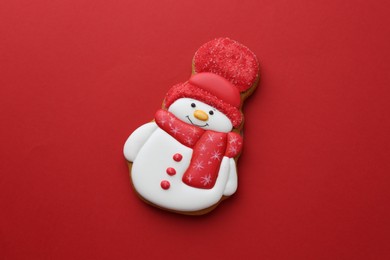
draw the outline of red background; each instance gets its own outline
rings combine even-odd
[[[242,1],[118,1],[25,1],[9,0],[0,2],[0,259],[185,259],[217,258],[228,259],[390,259],[389,239],[390,107],[390,31],[389,4],[385,1],[302,1],[264,0],[253,3]],[[228,36],[248,46],[259,58],[262,69],[261,86],[246,104],[245,147],[239,162],[239,191],[210,214],[202,217],[191,217],[172,214],[148,206],[138,199],[131,189],[127,166],[122,154],[122,147],[128,135],[139,126],[151,120],[169,87],[188,79],[191,69],[191,59],[197,48],[207,41],[219,36]]]

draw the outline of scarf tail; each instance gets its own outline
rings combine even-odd
[[[225,154],[226,146],[226,133],[222,133],[211,131],[206,131],[199,140],[194,147],[192,156],[190,164],[183,176],[182,181],[188,185],[196,188],[209,189],[213,188],[217,180],[221,162]]]

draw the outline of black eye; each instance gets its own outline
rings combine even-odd
[[[193,103],[192,102],[191,107],[195,108],[193,107],[196,107],[196,105],[197,104]]]
[[[209,112],[210,115],[213,115],[214,113],[211,109]]]

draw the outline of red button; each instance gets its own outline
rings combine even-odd
[[[166,169],[167,174],[171,176],[175,175],[176,174],[176,170],[174,168],[170,167]]]
[[[163,180],[160,184],[162,189],[166,190],[170,188],[170,184],[169,181]]]
[[[181,154],[177,153],[173,156],[173,158],[176,162],[180,162],[182,160],[183,156]]]

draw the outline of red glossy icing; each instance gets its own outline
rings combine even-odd
[[[162,180],[160,184],[162,189],[166,190],[170,188],[170,182],[166,180]]]
[[[180,153],[175,153],[177,154],[174,154],[173,158],[176,162],[180,162],[181,161],[183,157]]]
[[[230,132],[228,136],[227,141],[226,156],[231,158],[237,156],[240,152],[242,150],[243,142],[243,138],[238,134],[234,132]]]
[[[155,120],[158,126],[169,134],[182,144],[188,147],[193,148],[196,143],[205,131],[200,128],[186,123],[182,121],[175,116],[171,113],[165,110],[161,109],[156,112],[155,116]]]
[[[233,126],[237,127],[241,124],[242,120],[242,114],[238,108],[228,103],[209,93],[209,92],[187,82],[186,83],[178,84],[172,87],[168,92],[165,98],[165,106],[168,108],[175,101],[180,98],[192,98],[206,103],[214,107],[226,115],[231,121]]]
[[[176,174],[176,170],[174,168],[170,167],[166,169],[166,173],[171,176],[175,175]]]
[[[200,47],[194,56],[194,69],[196,73],[205,72],[211,72],[224,77],[236,86],[240,92],[243,92],[252,86],[255,82],[258,76],[259,65],[256,56],[245,46],[235,41],[228,38],[218,38],[207,43]]]
[[[190,165],[182,177],[182,181],[188,185],[193,187],[205,189],[209,189],[213,188],[217,179],[220,166],[223,156],[225,155],[227,134],[218,132],[211,131],[207,131],[196,144],[193,150],[193,152]]]
[[[206,91],[235,107],[239,108],[241,102],[240,98],[240,94],[237,88],[230,82],[224,78],[218,75],[211,73],[205,72],[203,73],[199,73],[194,75],[190,78],[189,83],[198,87]]]

